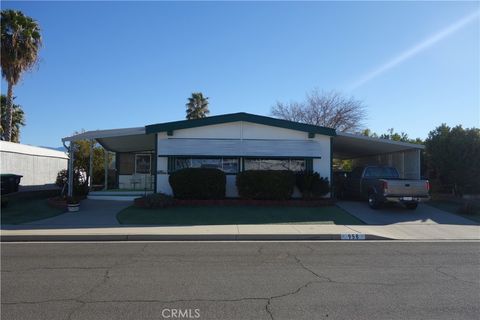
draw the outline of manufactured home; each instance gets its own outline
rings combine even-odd
[[[424,146],[339,132],[334,129],[246,113],[233,113],[192,120],[185,120],[147,125],[143,127],[90,131],[62,139],[64,143],[87,139],[98,142],[104,148],[106,153],[114,153],[114,165],[105,163],[105,171],[113,170],[114,174],[105,174],[105,180],[115,177],[115,181],[93,182],[103,184],[104,190],[90,192],[89,198],[104,199],[129,199],[146,192],[172,193],[168,180],[170,173],[183,168],[196,167],[218,168],[226,173],[227,179],[226,197],[238,197],[235,182],[236,174],[241,171],[267,169],[271,170],[314,171],[332,181],[333,159],[350,159],[359,164],[378,164],[395,166],[402,177],[416,179],[420,178],[420,151]],[[73,160],[70,152],[70,167]],[[109,191],[106,187],[114,185]]]
[[[65,152],[51,149],[4,141],[0,141],[0,174],[13,174],[21,176],[19,191],[32,191],[58,189],[58,186],[55,184],[58,172],[67,168],[68,157]]]

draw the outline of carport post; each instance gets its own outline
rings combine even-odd
[[[92,186],[93,176],[92,178],[93,172],[93,157],[94,145],[94,141],[92,138],[90,141],[90,145],[89,164],[89,191],[92,191]]]
[[[74,168],[73,169],[74,163],[74,145],[72,141],[70,141],[69,148],[68,147],[69,152],[68,171],[68,196],[73,196],[73,176],[74,176],[73,172]]]
[[[417,149],[416,152],[417,153],[416,170],[417,175],[416,179],[420,179],[422,178],[422,174],[421,169],[422,169],[421,162],[421,150],[419,149]]]
[[[108,180],[108,168],[109,156],[109,152],[104,147],[104,190],[107,190]]]

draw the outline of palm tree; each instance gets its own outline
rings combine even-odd
[[[29,70],[37,63],[39,50],[41,46],[41,38],[40,29],[36,21],[29,17],[24,15],[21,11],[11,10],[2,10],[1,15],[1,61],[2,77],[4,77],[8,85],[6,105],[6,113],[4,139],[10,142],[12,135],[13,93],[13,88],[19,81],[22,75],[25,71]]]
[[[191,97],[188,98],[188,102],[186,105],[187,108],[186,113],[186,119],[190,120],[193,119],[205,118],[209,113],[208,104],[208,97],[204,97],[202,93],[198,92],[199,93],[192,93]]]
[[[12,127],[11,141],[18,143],[20,142],[20,127],[25,125],[25,119],[24,112],[20,105],[12,103],[12,122],[11,129]],[[0,135],[3,134],[6,124],[7,102],[7,97],[2,94],[1,97],[1,120]]]

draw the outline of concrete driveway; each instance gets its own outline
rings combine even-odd
[[[451,213],[421,203],[416,210],[409,210],[401,206],[397,206],[385,207],[378,210],[374,210],[369,207],[366,201],[339,201],[336,205],[369,225],[411,224],[434,225],[444,224],[453,225],[479,225],[473,221]]]
[[[81,202],[80,211],[72,213],[66,213],[50,218],[27,223],[17,226],[17,228],[23,228],[26,226],[44,228],[66,228],[99,227],[118,227],[120,225],[116,218],[117,213],[128,206],[132,205],[132,201],[120,201],[98,200],[90,200],[86,199]]]

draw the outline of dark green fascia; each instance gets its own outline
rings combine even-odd
[[[199,119],[185,120],[149,125],[145,127],[147,134],[162,132],[167,132],[181,129],[185,129],[232,122],[243,121],[277,127],[306,132],[310,134],[318,134],[332,136],[336,136],[336,129],[290,121],[241,112],[240,113],[236,113],[214,116]]]
[[[306,160],[306,171],[309,172],[313,172],[313,158],[308,158],[304,159]]]

